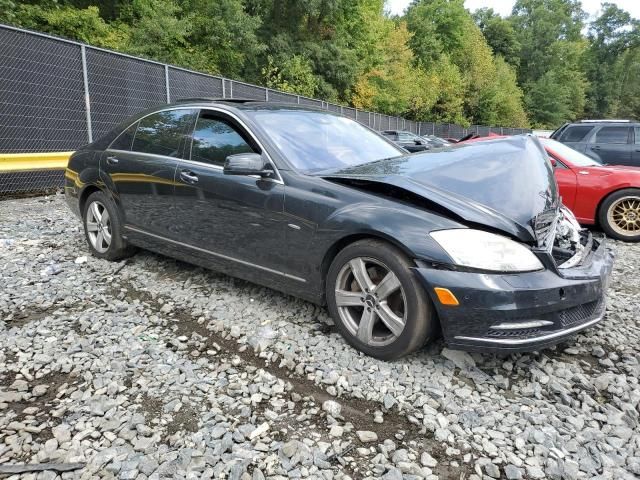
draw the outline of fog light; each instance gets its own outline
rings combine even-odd
[[[459,302],[453,293],[449,289],[437,287],[434,290],[441,304],[449,306],[458,306]]]

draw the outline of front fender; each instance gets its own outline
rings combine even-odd
[[[388,241],[404,251],[410,258],[422,260],[428,262],[451,263],[451,259],[438,243],[429,236],[429,232],[437,230],[467,227],[448,218],[423,210],[414,208],[408,205],[389,206],[371,205],[364,203],[355,203],[347,206],[334,212],[323,224],[319,225],[310,252],[331,252],[334,245],[342,243],[343,239],[351,237],[367,237],[380,238]],[[317,258],[318,265],[323,259]]]

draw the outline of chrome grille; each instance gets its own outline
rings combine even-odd
[[[556,227],[558,219],[558,213],[557,209],[550,209],[544,211],[535,217],[534,222],[534,231],[538,246],[541,248],[552,248],[554,241]]]

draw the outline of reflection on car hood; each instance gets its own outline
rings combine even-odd
[[[529,134],[468,144],[462,144],[446,149],[399,157],[341,169],[320,172],[321,176],[330,179],[355,179],[392,185],[420,196],[451,212],[467,222],[484,225],[504,232],[526,242],[541,241],[536,236],[536,218],[543,218],[559,208],[560,202],[557,186],[552,167],[540,142]]]

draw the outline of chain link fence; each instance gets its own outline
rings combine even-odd
[[[484,126],[464,127],[412,121],[402,118],[361,110],[194,71],[93,47],[64,39],[0,24],[0,142],[0,154],[71,151],[101,136],[123,120],[139,111],[183,98],[206,97],[229,98],[247,98],[263,101],[300,104],[336,112],[377,130],[405,130],[420,134],[459,138],[471,132],[486,134],[490,132],[502,134],[521,133],[530,130],[493,128]],[[62,183],[62,172],[4,172],[0,162],[0,194],[27,192],[60,187]]]

